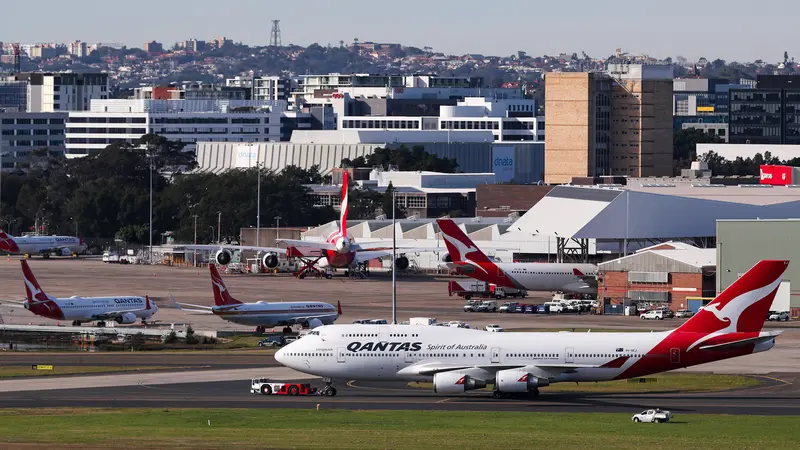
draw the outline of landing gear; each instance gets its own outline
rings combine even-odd
[[[257,326],[255,329],[255,333],[258,334],[263,334],[265,331],[265,327],[263,326]]]
[[[97,327],[98,327],[102,328],[106,326],[106,325],[105,321],[100,321],[97,323]]]
[[[291,334],[292,332],[292,328],[290,327],[284,327],[283,332],[285,334]]]
[[[332,397],[336,395],[337,391],[335,387],[333,387],[332,380],[329,378],[324,378],[325,386],[324,388],[320,390],[320,394],[324,396],[327,396]]]
[[[494,390],[492,394],[492,397],[496,399],[505,398],[506,394],[498,390]]]
[[[529,392],[529,396],[533,398],[535,398],[539,396],[539,390],[538,388],[534,388],[533,390]]]
[[[524,393],[519,394],[504,392],[497,390],[493,390],[492,397],[496,399],[507,398],[525,398],[526,394]],[[535,398],[539,396],[539,392],[538,388],[534,388],[533,390],[528,392],[527,397],[531,398]]]
[[[77,327],[81,326],[81,323],[78,321],[73,321],[72,324],[72,326],[77,326]]]

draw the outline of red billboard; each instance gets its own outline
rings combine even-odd
[[[777,185],[789,185],[794,184],[792,178],[793,167],[789,166],[769,165],[760,165],[760,184]]]

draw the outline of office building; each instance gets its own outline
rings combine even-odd
[[[90,112],[70,112],[66,130],[66,141],[67,157],[80,157],[100,150],[111,144],[120,143],[132,144],[144,135],[154,133],[175,141],[185,142],[187,151],[194,151],[196,142],[257,142],[280,141],[281,113],[286,107],[285,102],[264,102],[233,100],[97,100],[92,102]]]
[[[31,59],[42,59],[44,60],[54,58],[58,55],[56,47],[41,45],[36,45],[29,47],[28,54]]]
[[[759,75],[756,81],[756,87],[752,89],[733,89],[730,93],[730,116],[729,123],[731,144],[800,144],[800,77],[783,75]]]
[[[546,134],[546,172],[545,179],[547,183],[568,183],[574,177],[609,175],[638,177],[667,176],[672,174],[672,116],[673,90],[672,67],[667,65],[609,64],[607,73],[550,73],[545,77],[546,89],[545,121],[548,130]]]
[[[292,89],[295,83],[292,79],[275,76],[249,77],[244,77],[238,76],[234,78],[226,79],[226,87],[246,88],[251,91],[250,96],[251,99],[261,101],[272,101],[276,100],[289,101]]]
[[[81,58],[88,56],[89,50],[87,43],[80,41],[76,41],[68,44],[67,49],[68,47],[68,53],[76,57]]]
[[[673,80],[673,127],[675,131],[683,129],[700,129],[709,134],[718,136],[726,142],[729,138],[729,98],[731,89],[748,89],[749,86],[742,84],[732,84],[727,79],[683,78]]]
[[[13,76],[5,79],[0,78],[0,112],[25,112],[27,109],[27,91],[28,87],[27,82],[15,80]]]
[[[27,112],[36,112],[83,111],[89,110],[90,101],[97,99],[102,100],[107,99],[109,94],[109,83],[108,74],[102,73],[49,73],[34,72],[30,73],[22,73],[15,75],[15,80],[27,82]]]
[[[197,53],[205,50],[206,45],[205,41],[194,39],[190,39],[184,41],[178,42],[177,47],[185,50],[189,52],[193,52]]]
[[[63,155],[65,151],[65,124],[67,117],[67,112],[47,113],[28,113],[23,112],[0,112],[0,159],[2,159],[2,169],[7,170],[15,168],[27,162],[30,152],[37,149],[46,148],[52,153]]]

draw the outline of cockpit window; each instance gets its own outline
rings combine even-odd
[[[312,331],[307,334],[311,335],[319,335],[319,331]]]

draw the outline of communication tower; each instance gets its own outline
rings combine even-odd
[[[280,20],[272,20],[272,25],[270,43],[270,47],[281,47],[282,45],[281,41]]]

